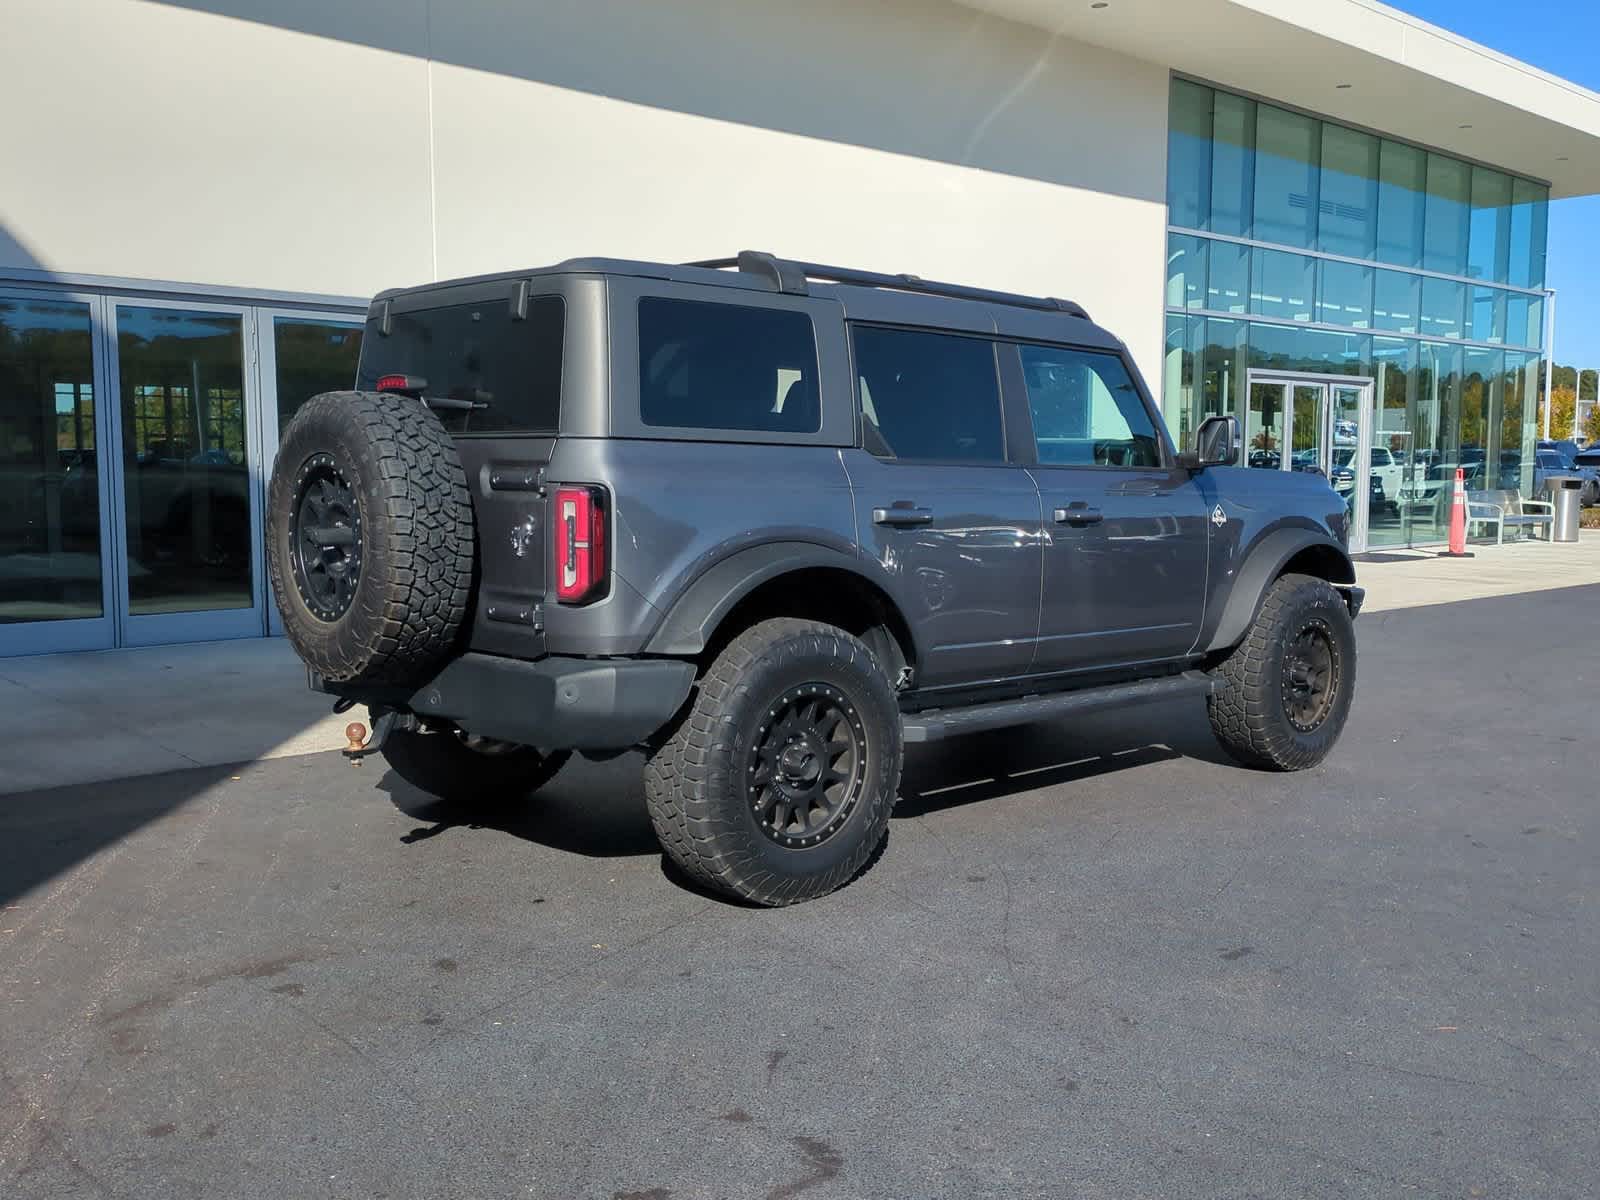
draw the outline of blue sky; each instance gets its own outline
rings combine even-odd
[[[1391,4],[1417,17],[1600,92],[1600,4],[1593,0],[1387,0]],[[1548,284],[1558,290],[1555,356],[1558,363],[1600,367],[1600,283],[1595,279],[1594,264],[1600,260],[1600,198],[1588,197],[1554,202],[1550,216]]]

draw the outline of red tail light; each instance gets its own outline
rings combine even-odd
[[[427,381],[420,377],[401,374],[387,374],[379,377],[376,383],[376,390],[381,393],[419,394],[426,389]]]
[[[608,579],[605,491],[600,487],[572,485],[559,487],[555,494],[555,535],[553,540],[555,560],[556,596],[561,603],[577,605],[589,602],[604,596]]]

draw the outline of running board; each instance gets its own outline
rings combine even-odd
[[[903,738],[906,743],[934,742],[948,737],[1064,717],[1186,696],[1205,696],[1211,691],[1212,677],[1200,671],[1188,671],[1181,674],[1126,683],[1108,685],[957,708],[927,710],[902,715]]]

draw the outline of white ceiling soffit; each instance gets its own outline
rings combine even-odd
[[[1371,0],[957,0],[962,4],[1236,89],[1549,182],[1556,197],[1600,193],[1600,95]],[[1507,5],[1507,20],[1516,20],[1516,5]]]

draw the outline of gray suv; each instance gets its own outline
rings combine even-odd
[[[1124,345],[1073,303],[746,254],[724,261],[676,265],[596,259],[381,293],[371,305],[355,389],[311,399],[287,427],[269,493],[270,572],[287,631],[318,689],[371,710],[372,740],[357,728],[349,754],[380,751],[397,774],[424,791],[468,803],[509,802],[549,780],[574,750],[596,759],[643,748],[647,810],[667,854],[698,884],[766,905],[806,901],[849,882],[884,838],[907,744],[1180,696],[1204,699],[1221,745],[1247,765],[1291,771],[1319,763],[1341,732],[1353,694],[1359,589],[1346,547],[1346,506],[1320,475],[1237,468],[1241,438],[1233,417],[1208,419],[1188,451],[1177,452]]]

